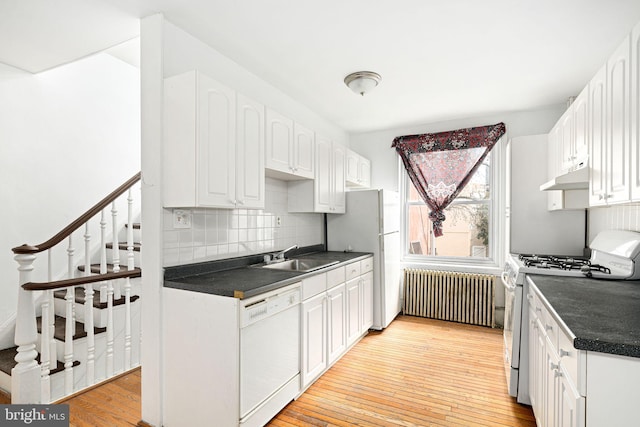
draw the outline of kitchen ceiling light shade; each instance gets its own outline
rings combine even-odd
[[[381,80],[381,76],[377,73],[369,71],[358,71],[360,72],[355,72],[345,77],[344,81],[347,86],[354,92],[363,96],[364,94],[377,86]]]

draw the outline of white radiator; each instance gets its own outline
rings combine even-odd
[[[494,298],[495,276],[482,274],[439,271],[416,269],[404,269],[404,301],[403,314],[484,326],[495,327],[494,314]]]

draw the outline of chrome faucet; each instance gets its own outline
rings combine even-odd
[[[289,250],[297,249],[298,247],[298,245],[296,244],[273,255],[273,258],[283,260],[285,256],[285,253],[291,251]]]

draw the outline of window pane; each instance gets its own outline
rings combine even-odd
[[[428,217],[429,211],[428,207],[423,205],[409,205],[408,210],[409,221],[408,226],[408,253],[436,256],[459,257],[473,257],[486,258],[490,255],[489,229],[489,204],[475,204],[451,205],[445,210],[446,220],[443,224],[443,236],[434,239],[432,232],[432,224]]]

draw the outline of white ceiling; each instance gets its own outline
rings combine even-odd
[[[562,103],[579,92],[624,37],[640,19],[640,0],[548,0],[526,1],[502,0],[323,0],[55,0],[0,0],[0,62],[31,72],[39,72],[130,40],[139,34],[139,18],[158,12],[246,68],[349,132],[359,132],[509,111],[531,109]],[[363,97],[353,94],[342,82],[345,75],[358,70],[370,70],[382,74],[381,86]]]

